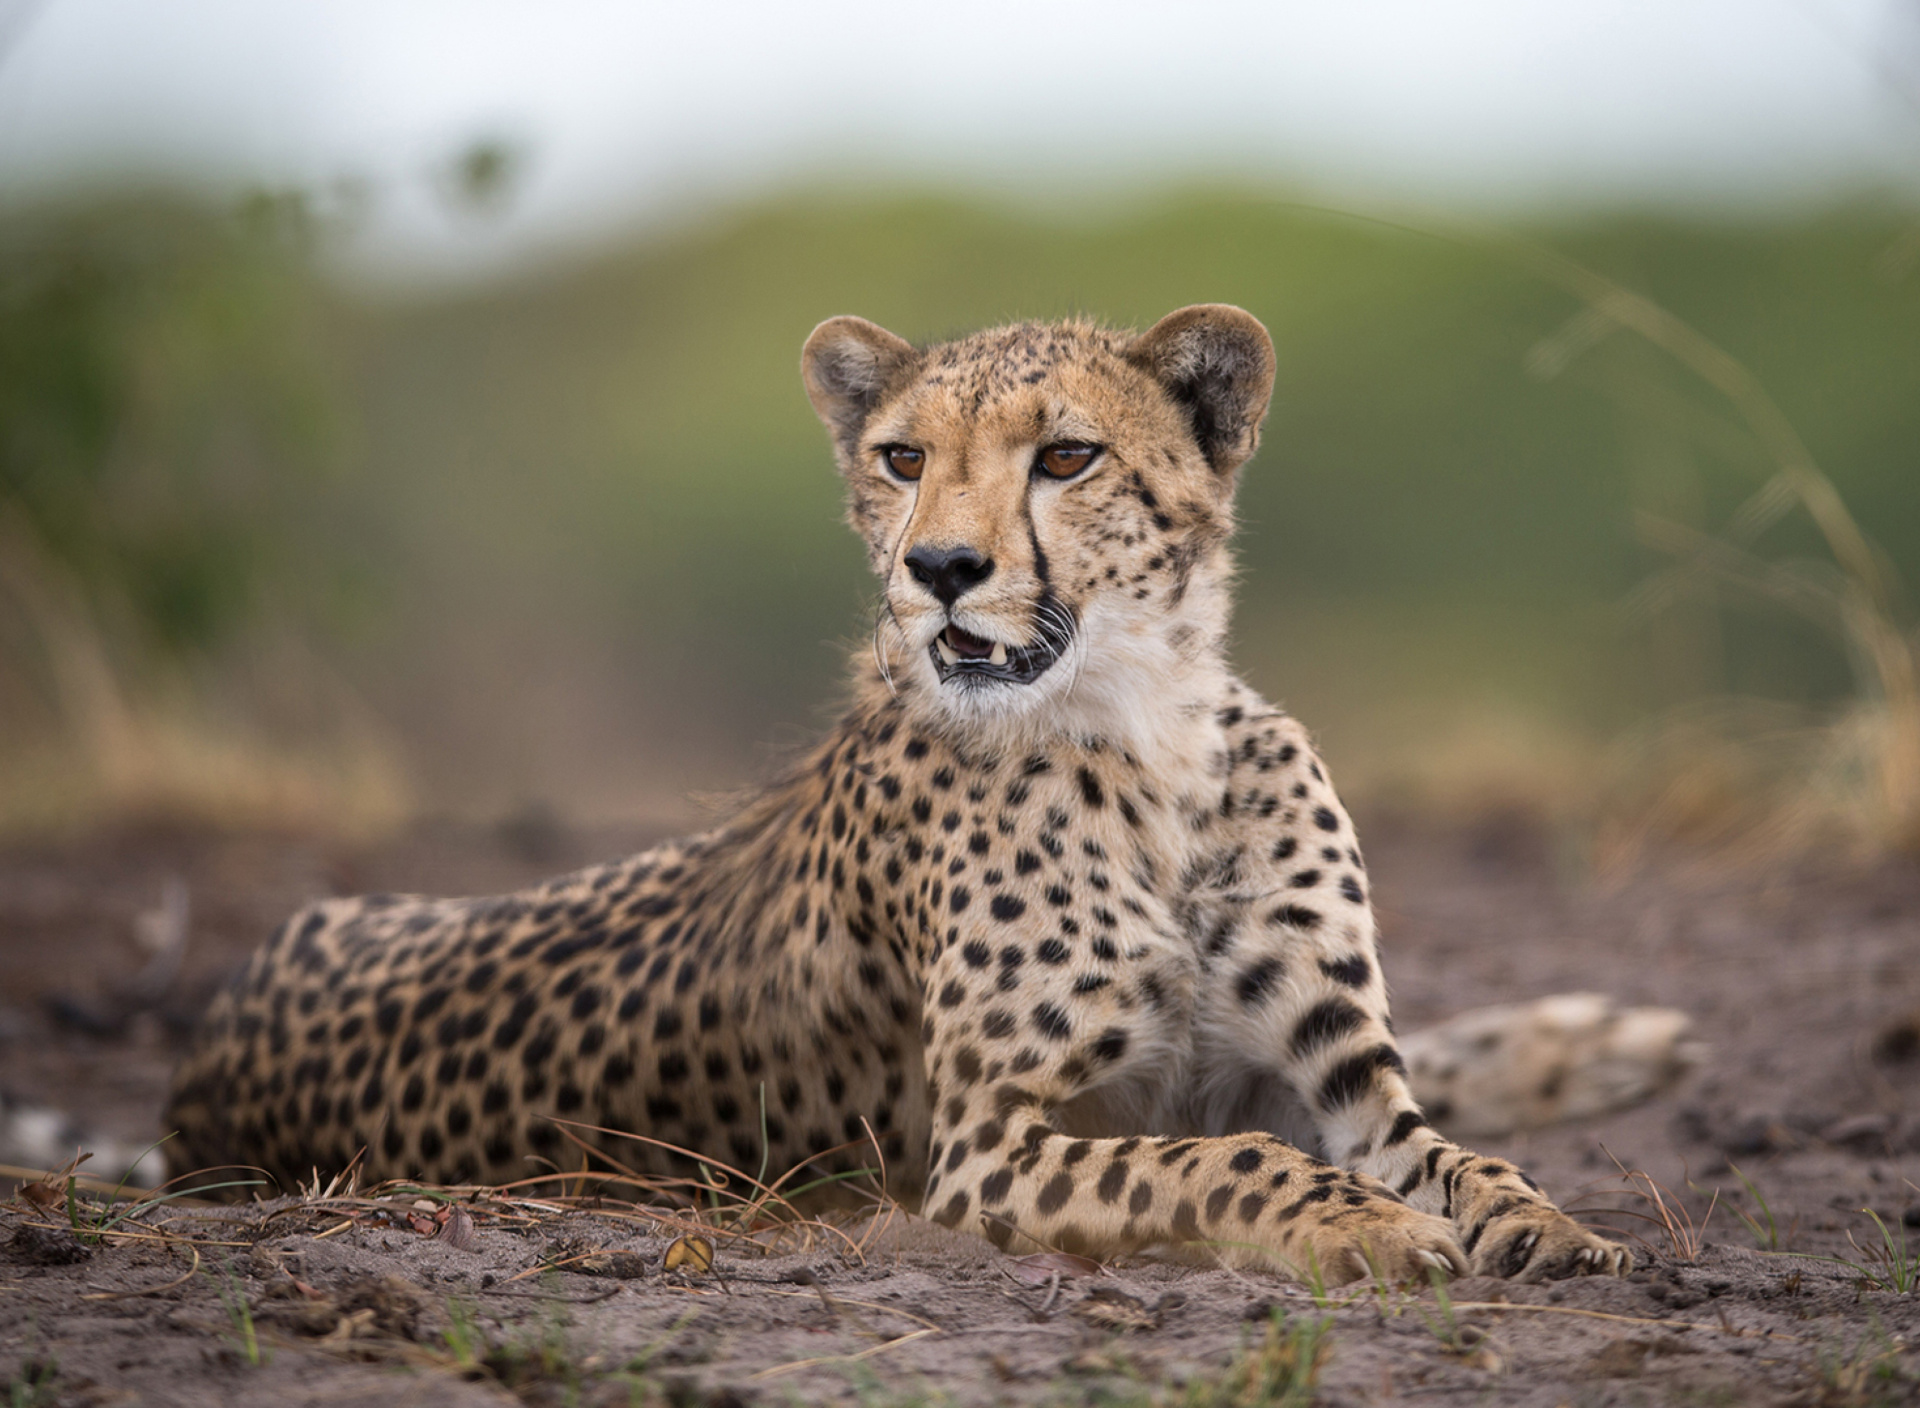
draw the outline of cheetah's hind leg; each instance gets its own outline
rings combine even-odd
[[[1603,994],[1578,993],[1553,996],[1526,1003],[1474,1009],[1399,1039],[1414,1094],[1434,1123],[1456,1137],[1495,1136],[1626,1108],[1670,1089],[1705,1056],[1705,1046],[1689,1038],[1690,1018],[1671,1008],[1621,1008]]]

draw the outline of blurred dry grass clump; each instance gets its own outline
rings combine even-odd
[[[401,799],[377,733],[301,629],[315,588],[336,577],[309,490],[343,466],[343,428],[307,255],[309,234],[299,201],[260,199],[229,215],[154,200],[0,220],[0,770],[0,827],[27,829],[151,815],[249,823],[367,826],[394,814]]]
[[[1920,631],[1902,627],[1898,570],[1860,525],[1787,417],[1749,369],[1667,310],[1592,271],[1541,250],[1523,248],[1521,254],[1584,301],[1582,312],[1528,355],[1534,374],[1548,378],[1614,330],[1629,332],[1685,368],[1739,418],[1732,443],[1744,436],[1766,477],[1716,534],[1641,508],[1635,516],[1642,541],[1676,560],[1643,582],[1629,601],[1630,612],[1650,620],[1678,621],[1682,647],[1710,659],[1721,654],[1718,614],[1726,597],[1803,617],[1848,661],[1851,689],[1817,707],[1714,694],[1664,712],[1632,731],[1616,751],[1625,786],[1601,803],[1597,859],[1605,868],[1635,861],[1653,844],[1676,841],[1723,859],[1757,863],[1836,849],[1869,858],[1893,851],[1920,855]],[[1761,546],[1770,529],[1797,515],[1815,531],[1820,555],[1770,557]],[[1616,384],[1613,392],[1629,405],[1650,401],[1644,387]]]
[[[1913,845],[1912,640],[1898,583],[1920,568],[1920,279],[1898,258],[1911,216],[1874,203],[1769,219],[1602,216],[1531,227],[1530,241],[1442,238],[1231,192],[1170,193],[1073,222],[921,194],[788,195],[490,283],[380,298],[330,281],[297,201],[258,202],[238,214],[149,202],[0,219],[0,820],[19,828],[163,812],[365,828],[421,809],[489,817],[541,804],[570,819],[690,819],[683,796],[748,782],[832,708],[849,644],[863,639],[872,595],[793,362],[815,321],[855,311],[920,340],[1007,319],[1084,312],[1139,326],[1188,301],[1239,302],[1275,332],[1281,379],[1264,451],[1244,474],[1237,658],[1253,684],[1310,721],[1361,809],[1516,808],[1579,826],[1615,864],[1674,843],[1764,854],[1809,845]]]

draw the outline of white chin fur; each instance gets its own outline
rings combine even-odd
[[[1123,609],[1133,603],[1091,602],[1068,649],[1040,676],[1027,685],[977,678],[942,681],[930,655],[934,633],[902,631],[892,665],[895,675],[913,680],[915,697],[931,707],[942,724],[979,746],[1002,753],[1028,748],[1046,739],[1064,736],[1107,739],[1143,757],[1160,751],[1183,719],[1209,715],[1225,672],[1218,639],[1203,630],[1190,632],[1185,649],[1171,644],[1182,621],[1220,615],[1200,610],[1199,592],[1189,592],[1190,612],[1144,620]]]

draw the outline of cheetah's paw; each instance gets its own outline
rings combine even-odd
[[[1398,1201],[1383,1196],[1313,1230],[1308,1240],[1321,1275],[1329,1286],[1373,1277],[1390,1284],[1425,1283],[1433,1269],[1450,1276],[1465,1274],[1470,1263],[1449,1222],[1414,1209]]]
[[[1474,1245],[1471,1261],[1474,1274],[1531,1282],[1587,1275],[1625,1275],[1634,1266],[1630,1251],[1589,1231],[1558,1209],[1542,1205],[1530,1205],[1490,1222]]]

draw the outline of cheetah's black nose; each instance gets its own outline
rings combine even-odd
[[[994,564],[970,547],[939,548],[922,544],[911,550],[905,557],[905,563],[915,580],[928,588],[943,605],[951,607],[961,595],[985,581],[994,570]]]

